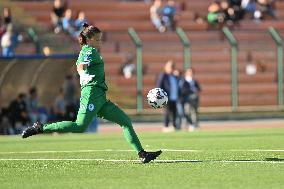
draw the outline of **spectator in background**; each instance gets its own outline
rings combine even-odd
[[[1,16],[0,18],[0,42],[2,37],[2,36],[4,33],[4,25],[3,27]]]
[[[186,70],[185,74],[184,79],[180,80],[179,85],[179,91],[180,97],[182,104],[184,115],[186,118],[189,125],[189,131],[194,131],[199,125],[198,113],[199,101],[199,94],[201,90],[200,86],[197,80],[195,80],[193,76],[193,72],[192,68],[190,68]],[[184,110],[187,105],[188,107],[188,111]],[[189,113],[187,115],[186,111],[187,112]]]
[[[243,0],[228,0],[230,6],[236,6],[240,7],[241,5],[241,1]]]
[[[15,56],[17,44],[18,42],[18,37],[14,30],[14,28],[12,24],[11,23],[7,25],[6,31],[3,35],[1,39],[2,55],[4,57],[10,57]]]
[[[3,21],[4,29],[5,31],[6,29],[8,26],[8,25],[12,23],[12,20],[11,9],[6,7],[4,8],[3,9],[3,19],[4,23]]]
[[[76,119],[76,116],[78,109],[76,97],[77,90],[75,81],[74,80],[72,75],[66,75],[65,80],[63,84],[63,95],[65,103],[66,109],[66,115],[68,120],[72,121]]]
[[[39,105],[37,93],[37,89],[35,87],[31,87],[29,91],[29,95],[27,99],[26,100],[27,109],[30,121],[33,123],[39,121],[43,123],[46,123],[47,121],[47,116],[46,114]]]
[[[78,16],[74,23],[76,31],[79,31],[83,29],[83,25],[86,21],[87,22],[86,16],[84,11],[80,11],[78,14]]]
[[[246,68],[245,68],[247,76],[248,75],[255,75],[257,72],[257,65],[254,63],[252,53],[251,51],[248,51],[246,57],[246,62],[245,60],[246,64]]]
[[[181,129],[181,125],[183,116],[183,112],[182,105],[181,101],[179,97],[179,93],[178,95],[178,98],[176,104],[176,112],[177,110],[176,117],[176,129],[179,130]],[[174,69],[173,74],[176,78],[177,79],[177,83],[178,85],[181,79],[182,79],[181,75],[181,71],[177,69]]]
[[[246,15],[250,15],[250,18],[254,18],[254,14],[256,10],[256,1],[254,0],[242,0],[241,4],[241,8],[244,10],[244,14]]]
[[[54,28],[54,33],[59,33],[62,29],[62,19],[64,15],[66,8],[66,3],[61,0],[54,0],[54,3],[52,11],[50,14],[52,24]]]
[[[215,1],[210,4],[208,8],[207,20],[210,25],[214,27],[217,27],[217,29],[221,28],[225,25],[232,26],[236,25],[242,19],[244,15],[244,11],[242,7],[241,6],[242,1],[240,0],[223,0],[219,1]],[[244,7],[245,6],[247,4],[243,3]]]
[[[259,16],[262,20],[267,15],[271,16],[274,20],[277,20],[277,17],[275,11],[273,7],[273,2],[274,4],[275,0],[257,0],[258,8],[257,14],[258,12],[259,14]]]
[[[235,23],[242,19],[244,15],[244,11],[241,7],[241,1],[243,0],[229,0],[229,7],[228,12],[230,16],[230,20],[231,20]]]
[[[220,7],[220,17],[222,17],[223,21],[223,23],[227,22],[231,22],[230,14],[228,13],[230,13],[229,8],[230,10],[229,4],[227,0],[222,0],[219,5]]]
[[[55,116],[55,121],[61,121],[66,119],[66,107],[63,93],[63,89],[61,88],[60,88],[58,96],[55,99],[55,103],[54,101],[53,109]]]
[[[21,93],[20,93],[16,99],[11,102],[8,109],[9,109],[9,118],[11,123],[12,129],[12,133],[14,134],[18,134],[22,132],[21,128],[23,127],[21,126],[26,126],[29,120],[28,116],[27,107],[25,101],[25,94]],[[17,125],[20,124],[22,125]]]
[[[162,0],[155,0],[153,4],[150,8],[150,17],[153,24],[157,29],[161,33],[166,31],[165,27],[162,22]]]
[[[163,15],[162,19],[165,25],[167,30],[171,31],[175,31],[176,21],[176,16],[177,10],[175,5],[175,1],[173,0],[168,0],[167,3],[163,9]]]
[[[76,38],[77,38],[78,34],[75,29],[73,17],[72,19],[72,11],[71,9],[67,9],[65,12],[65,16],[63,17],[62,22],[63,30],[71,36],[71,37]]]
[[[8,109],[4,108],[1,108],[0,106],[0,134],[6,135],[11,134],[13,134],[13,131],[11,129],[11,125],[9,120],[8,111],[9,113]]]
[[[241,17],[241,16],[238,11],[242,10],[239,7],[235,5],[230,5],[227,0],[222,0],[220,3],[221,12],[222,12],[223,23],[229,26],[232,26],[238,22]],[[237,7],[239,8],[236,8]]]
[[[170,132],[174,131],[177,127],[177,110],[178,90],[178,79],[173,73],[175,66],[174,61],[170,60],[165,64],[164,71],[164,72],[159,75],[157,83],[157,87],[162,88],[168,94],[169,100],[168,98],[168,103],[166,107],[165,114],[164,128],[163,131],[166,132]],[[173,127],[169,127],[170,120],[170,118],[173,124]]]
[[[128,53],[125,57],[125,59],[122,64],[120,69],[120,73],[127,79],[131,78],[135,73],[136,69],[136,67],[134,63],[133,64],[134,59],[134,55],[132,53]]]
[[[203,24],[205,21],[204,17],[198,13],[194,13],[194,18],[193,19],[195,23],[199,24]]]
[[[224,20],[224,15],[222,13],[221,8],[219,4],[220,3],[214,2],[213,2],[209,5],[208,10],[207,19],[208,23],[212,26],[221,26],[223,24]]]

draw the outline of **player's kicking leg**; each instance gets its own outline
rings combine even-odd
[[[153,152],[145,152],[133,128],[130,118],[118,107],[110,101],[107,101],[98,113],[98,116],[105,119],[113,122],[118,124],[122,127],[123,131],[125,137],[128,142],[138,154],[139,158],[141,159],[142,163],[148,163],[151,161],[155,160],[162,152],[161,150]]]

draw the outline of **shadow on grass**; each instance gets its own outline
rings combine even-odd
[[[241,162],[257,162],[255,161],[264,162],[279,162],[284,161],[284,159],[278,158],[266,158],[263,160],[250,160],[252,159],[248,160],[232,160],[230,161]]]
[[[266,158],[265,161],[274,161],[275,162],[284,161],[284,159],[280,158]]]
[[[277,162],[284,162],[284,159],[280,158],[266,158],[263,160],[248,159],[238,160],[155,160],[154,163],[159,164],[160,164],[167,163],[165,164],[174,163],[251,163],[249,162],[254,163]]]
[[[162,160],[158,161],[160,160],[156,160],[153,162],[157,164],[160,163],[168,163],[166,164],[173,163],[201,163],[206,161],[196,160]]]

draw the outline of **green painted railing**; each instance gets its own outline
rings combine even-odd
[[[28,32],[27,30],[28,35],[33,42],[35,46],[36,55],[37,54],[41,54],[41,47],[38,36],[34,30],[33,28],[28,28]]]
[[[273,27],[269,27],[268,30],[274,40],[277,47],[277,68],[278,92],[278,105],[279,107],[283,107],[283,79],[282,81],[283,75],[283,42],[279,34]]]
[[[142,43],[137,33],[133,28],[129,28],[128,31],[129,34],[136,47],[136,56],[137,60],[136,62],[137,80],[137,112],[141,112],[143,109],[143,94],[142,77]]]
[[[183,48],[184,60],[184,70],[185,70],[191,66],[190,63],[191,65],[190,56],[190,42],[186,34],[182,28],[178,27],[177,26],[176,32],[180,39],[182,44],[183,44],[184,50]]]
[[[238,106],[238,80],[237,76],[238,68],[237,61],[238,49],[238,45],[237,41],[230,30],[226,27],[225,26],[222,30],[229,42],[231,46],[231,86],[232,90],[231,92],[232,106],[232,110],[235,111],[237,110]]]

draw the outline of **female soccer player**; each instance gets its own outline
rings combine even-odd
[[[142,162],[143,163],[147,163],[157,158],[162,152],[161,150],[153,152],[148,152],[144,151],[136,134],[133,128],[130,118],[118,107],[109,100],[106,99],[106,92],[108,88],[105,82],[104,61],[98,50],[100,48],[102,33],[97,27],[83,23],[83,30],[79,36],[79,42],[82,47],[76,63],[78,73],[80,77],[81,90],[80,107],[78,112],[76,122],[68,121],[58,122],[44,125],[39,122],[34,123],[33,126],[27,128],[22,134],[22,138],[26,138],[33,135],[44,133],[50,133],[55,132],[64,133],[68,132],[77,133],[81,133],[85,131],[95,116],[103,118],[118,124],[122,127],[126,139],[130,145],[134,148]]]

